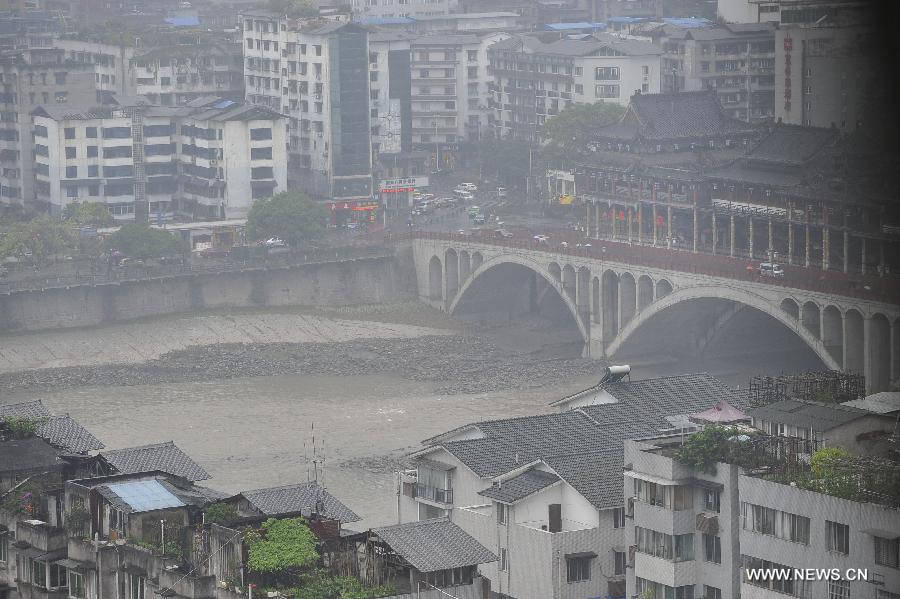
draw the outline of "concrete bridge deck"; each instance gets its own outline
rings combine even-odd
[[[573,235],[566,240],[570,247],[559,247],[563,238],[554,235],[554,246],[524,238],[512,239],[422,232],[412,234],[420,299],[450,312],[492,294],[491,281],[507,286],[504,299],[511,313],[536,309],[552,289],[571,313],[585,342],[586,354],[597,357],[612,357],[635,332],[652,319],[675,315],[674,307],[702,301],[706,329],[684,339],[694,352],[702,352],[739,311],[749,308],[762,312],[794,332],[830,368],[865,373],[869,390],[886,390],[900,375],[900,281],[887,277],[863,276],[786,266],[784,278],[760,277],[750,260],[589,239]],[[593,248],[574,247],[588,241]]]

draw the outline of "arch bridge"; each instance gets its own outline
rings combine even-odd
[[[692,307],[702,324],[678,342],[694,354],[701,354],[739,313],[754,309],[779,322],[809,347],[827,368],[864,373],[868,391],[886,390],[900,375],[900,306],[867,288],[858,291],[830,284],[821,274],[790,270],[784,279],[761,279],[742,263],[723,257],[710,265],[708,256],[611,244],[588,249],[563,249],[532,243],[467,237],[462,235],[422,233],[412,239],[420,299],[449,313],[497,311],[511,316],[537,310],[550,299],[573,319],[585,345],[585,356],[610,359],[648,322],[680,319],[679,308]]]

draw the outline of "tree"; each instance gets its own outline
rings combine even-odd
[[[182,254],[188,251],[187,245],[182,241],[166,231],[158,229],[153,229],[146,223],[132,222],[124,225],[115,233],[107,239],[106,248],[111,251],[116,250],[128,257],[145,259]]]
[[[284,14],[291,18],[314,17],[319,16],[319,10],[316,4],[311,0],[268,0],[267,4],[267,8],[272,11]]]
[[[600,101],[592,104],[580,104],[572,105],[546,121],[539,133],[544,142],[540,155],[542,168],[558,168],[564,163],[575,158],[580,154],[586,151],[594,133],[597,128],[618,121],[624,113],[624,109],[619,105]]]
[[[282,192],[271,198],[256,200],[249,211],[247,223],[247,235],[254,240],[261,240],[276,237],[295,247],[305,242],[320,238],[324,235],[329,218],[328,210],[301,192]]]
[[[316,547],[316,538],[303,519],[298,517],[285,519],[268,519],[261,527],[262,534],[258,536],[248,537],[249,551],[248,564],[252,572],[274,574],[282,574],[297,573],[301,570],[315,564],[320,559]]]
[[[0,228],[0,258],[12,257],[21,258],[31,256],[38,261],[42,261],[49,257],[72,249],[75,245],[75,237],[72,230],[68,226],[45,215],[41,215],[28,221],[9,224]]]
[[[857,489],[855,476],[857,475],[853,457],[847,450],[839,447],[827,447],[817,450],[810,459],[810,466],[814,479],[814,484],[819,491],[831,495],[844,498],[853,498]]]
[[[96,227],[104,227],[111,226],[115,222],[114,218],[110,214],[105,204],[97,202],[84,202],[80,203],[74,203],[67,205],[63,212],[64,219],[70,224],[83,227],[87,226]]]

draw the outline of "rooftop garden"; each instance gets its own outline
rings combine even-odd
[[[715,474],[717,462],[739,465],[750,475],[812,491],[860,502],[872,502],[900,508],[900,463],[884,458],[857,456],[837,447],[817,447],[814,441],[785,437],[776,437],[732,427],[710,426],[690,436],[672,454],[676,461],[698,472]]]

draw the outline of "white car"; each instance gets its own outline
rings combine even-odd
[[[268,247],[285,247],[286,243],[278,237],[273,237],[265,241],[265,245]]]
[[[536,235],[532,238],[539,243],[546,243],[549,239],[550,238],[546,235]]]
[[[477,191],[477,187],[474,183],[466,182],[465,183],[461,183],[457,188],[463,190],[471,192],[473,192]]]
[[[779,277],[784,277],[784,271],[781,265],[765,262],[760,264],[758,269],[761,276]]]

